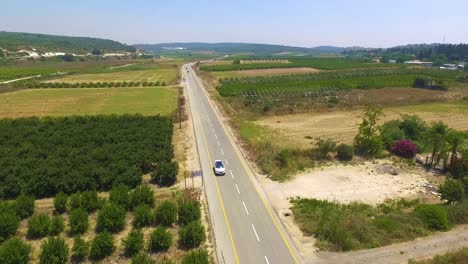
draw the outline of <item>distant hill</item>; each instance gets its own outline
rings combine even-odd
[[[329,54],[338,54],[342,52],[344,48],[328,46],[323,46],[312,48],[299,47],[265,44],[243,43],[207,43],[193,42],[191,43],[171,43],[149,44],[138,44],[134,45],[136,48],[144,50],[148,52],[164,52],[178,50],[183,51],[183,50],[195,52],[209,51],[223,53],[249,53],[251,52],[259,54],[297,53],[312,55]]]
[[[11,52],[16,52],[22,50],[30,50],[35,49],[39,52],[65,52],[79,54],[85,54],[94,50],[94,49],[99,50],[102,52],[110,53],[119,52],[135,52],[135,47],[111,40],[85,37],[74,37],[38,34],[26,33],[8,32],[0,31],[0,48],[5,49]]]

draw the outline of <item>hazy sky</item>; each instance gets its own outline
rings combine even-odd
[[[444,41],[452,43],[468,42],[468,0],[291,0],[287,1],[270,0],[96,0],[8,0],[1,3],[0,31],[31,32],[75,36],[88,36],[113,39],[130,44],[141,43],[184,42],[243,42],[285,44],[310,47],[320,45],[382,47],[413,43],[431,43]]]

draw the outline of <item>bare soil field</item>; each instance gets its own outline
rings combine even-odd
[[[321,137],[331,138],[339,142],[346,143],[351,143],[358,130],[358,126],[362,119],[363,109],[359,110],[342,110],[331,112],[313,113],[290,115],[266,117],[256,121],[256,123],[278,131],[286,137],[295,139],[301,145],[309,147],[314,138]],[[381,123],[390,120],[399,118],[401,114],[417,114],[427,122],[443,121],[450,127],[459,130],[468,130],[468,102],[455,102],[453,103],[433,103],[393,107],[388,107],[383,109],[384,114],[381,118]]]

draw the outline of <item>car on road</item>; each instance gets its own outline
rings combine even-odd
[[[224,165],[222,161],[220,160],[216,160],[214,161],[214,165],[213,167],[215,175],[223,175],[225,174],[225,170],[226,170]]]

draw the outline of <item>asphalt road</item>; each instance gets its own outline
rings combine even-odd
[[[182,70],[188,96],[188,101],[193,120],[197,145],[203,173],[205,190],[207,196],[217,255],[219,263],[286,264],[303,262],[276,214],[270,206],[266,197],[232,138],[213,106],[200,81],[188,63]],[[213,163],[215,159],[221,159],[226,167],[226,174],[222,176],[215,176],[213,172]]]

